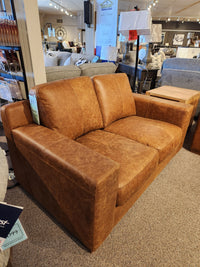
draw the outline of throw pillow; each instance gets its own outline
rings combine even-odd
[[[77,66],[79,66],[87,62],[87,60],[85,59],[80,59],[74,64]]]
[[[91,62],[91,63],[95,63],[99,61],[99,57],[98,56],[94,56],[94,57]]]
[[[58,65],[58,59],[57,55],[51,54],[45,54],[44,57],[45,67],[56,66]]]
[[[58,55],[58,66],[63,66],[65,62],[71,55],[71,53],[70,52],[66,52],[62,51],[64,52],[59,52]]]
[[[71,58],[72,57],[70,57],[66,59],[64,63],[64,66],[72,65],[73,64]]]
[[[83,55],[75,53],[72,53],[70,57],[71,58],[69,58],[65,61],[64,66],[69,65],[75,65],[77,61],[82,60],[80,59],[85,59],[85,57]]]

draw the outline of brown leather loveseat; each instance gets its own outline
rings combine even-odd
[[[127,76],[123,74],[109,74],[96,76],[92,79],[88,77],[80,77],[72,79],[57,81],[36,86],[32,92],[36,94],[41,125],[37,125],[33,120],[28,100],[15,103],[3,107],[2,114],[3,124],[9,147],[16,178],[24,189],[30,193],[39,203],[91,251],[96,250],[110,233],[112,229],[169,161],[182,146],[192,111],[192,106],[132,93]]]

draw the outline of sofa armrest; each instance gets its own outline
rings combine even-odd
[[[193,110],[193,106],[192,105],[163,99],[159,98],[155,98],[150,96],[138,94],[133,93],[136,107],[136,115],[139,116],[157,120],[165,121],[166,122],[176,125],[182,129],[182,143],[183,143],[190,121]]]
[[[133,93],[136,106],[136,115],[149,118],[163,121],[179,126],[180,128],[184,128],[187,123],[187,127],[188,126],[191,116],[193,110],[193,106],[191,105],[173,101],[163,99],[159,98],[155,98],[150,96],[138,94]]]
[[[29,163],[37,175],[35,179],[42,181],[42,186],[47,192],[51,194],[61,211],[59,214],[52,208],[50,204],[46,203],[44,197],[40,194],[43,194],[43,190],[40,191],[39,185],[30,184],[29,192],[32,191],[32,195],[62,224],[75,235],[92,251],[96,249],[103,241],[112,229],[114,222],[114,209],[116,205],[118,182],[117,176],[118,174],[119,164],[108,158],[54,131],[42,126],[32,124],[14,129],[12,132],[15,144],[17,148],[24,158]],[[33,186],[38,193],[34,195]]]

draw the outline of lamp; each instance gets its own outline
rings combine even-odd
[[[161,43],[162,41],[162,24],[152,24],[151,31],[151,35],[146,35],[142,37],[144,37],[143,40],[144,43],[147,43],[146,48],[146,55],[143,59],[142,61],[148,65],[148,64],[152,62],[151,53],[151,49],[153,48],[153,44],[151,43]],[[151,45],[149,44],[150,42],[151,44]]]
[[[138,60],[139,42],[139,35],[150,35],[151,33],[151,21],[152,21],[150,12],[147,10],[143,10],[141,11],[135,11],[121,12],[120,15],[119,28],[119,32],[123,35],[125,35],[128,39],[129,35],[129,31],[132,30],[137,30],[137,36],[138,34],[137,41],[136,56],[135,69],[135,73],[133,85],[133,89],[135,92],[135,84],[137,73]]]
[[[117,47],[109,46],[102,46],[101,50],[101,54],[100,59],[103,60],[112,61],[116,61],[117,57],[117,49],[118,51]]]

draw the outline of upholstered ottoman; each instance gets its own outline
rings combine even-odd
[[[8,167],[7,160],[5,154],[5,152],[0,148],[0,202],[2,202],[4,200],[6,192],[7,187],[8,175]],[[0,250],[0,267],[6,267],[8,263],[10,255],[10,249],[8,249],[2,252]]]

